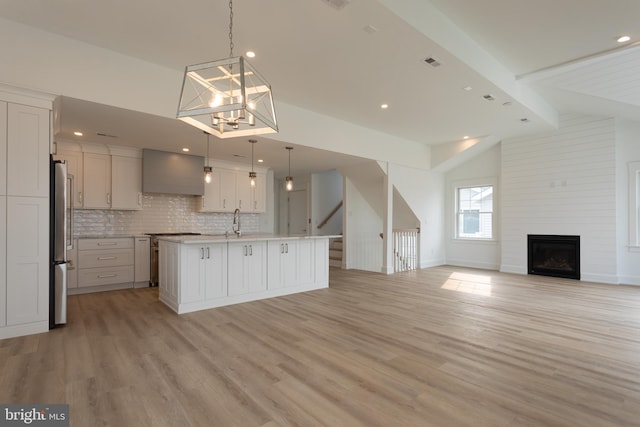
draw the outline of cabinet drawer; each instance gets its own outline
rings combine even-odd
[[[132,265],[131,266],[108,268],[101,268],[83,269],[78,271],[78,288],[86,287],[133,282],[134,274],[134,269]]]
[[[120,249],[118,250],[83,250],[79,251],[79,261],[78,265],[80,269],[102,267],[124,266],[133,265],[134,255],[134,249]]]
[[[79,250],[108,249],[114,249],[133,248],[133,238],[99,238],[97,239],[79,239],[79,243],[78,246]]]

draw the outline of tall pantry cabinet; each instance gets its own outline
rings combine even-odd
[[[49,309],[49,160],[51,129],[50,119],[53,99],[51,97],[0,85],[0,339],[48,331]]]

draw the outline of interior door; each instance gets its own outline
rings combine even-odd
[[[295,190],[288,193],[288,216],[289,222],[287,230],[289,234],[308,234],[308,219],[307,192],[305,188],[300,190]]]

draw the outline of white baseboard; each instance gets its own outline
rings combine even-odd
[[[49,331],[49,324],[48,319],[47,321],[43,321],[20,325],[8,326],[4,327],[0,327],[0,339],[4,339],[22,336],[35,334],[47,332]]]

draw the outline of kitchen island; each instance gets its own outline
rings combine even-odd
[[[229,236],[168,236],[159,238],[159,299],[178,314],[324,288],[328,288],[328,261],[329,239],[341,236],[289,236],[266,234],[265,235]]]

